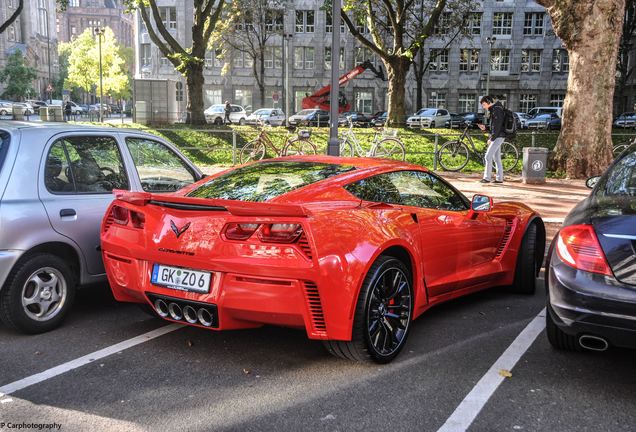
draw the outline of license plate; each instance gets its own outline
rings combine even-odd
[[[191,291],[199,293],[208,293],[210,287],[211,273],[175,267],[154,264],[151,279],[151,283],[162,286],[183,291]]]

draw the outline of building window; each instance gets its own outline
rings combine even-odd
[[[161,67],[170,65],[170,63],[167,57],[166,56],[162,54],[160,58],[160,65]]]
[[[252,104],[252,91],[248,89],[235,89],[234,94],[234,103],[235,103],[245,108],[251,108]]]
[[[183,102],[184,100],[184,87],[182,82],[178,81],[175,85],[176,91],[175,98],[177,102]]]
[[[313,10],[296,10],[296,18],[295,29],[296,33],[313,33],[315,26],[314,15],[315,15]]]
[[[448,49],[430,49],[430,59],[429,70],[432,71],[448,72],[448,56],[449,52]]]
[[[366,114],[373,114],[373,92],[369,91],[358,91],[355,96],[355,110],[359,112]]]
[[[315,64],[314,59],[314,47],[294,47],[294,69],[313,69]]]
[[[159,7],[159,10],[162,22],[165,27],[170,30],[177,30],[177,24],[176,7]]]
[[[553,51],[552,66],[552,72],[569,72],[569,59],[567,50],[563,49],[556,49]]]
[[[444,93],[437,92],[433,91],[435,92],[431,92],[430,102],[429,106],[432,108],[445,108],[446,104],[446,94]]]
[[[71,37],[78,35],[77,34],[77,30],[76,26],[72,26],[70,27],[70,31]]]
[[[544,13],[525,13],[524,28],[524,35],[543,35],[544,23]]]
[[[141,65],[145,67],[150,66],[151,64],[151,48],[150,44],[141,44],[140,47],[140,57]]]
[[[526,113],[531,109],[535,107],[536,107],[537,101],[537,97],[536,95],[528,94],[521,94],[520,97],[520,104],[519,108],[521,112],[525,112]]]
[[[469,34],[476,35],[480,35],[481,33],[481,27],[482,13],[471,13],[468,18],[467,23]]]
[[[265,47],[265,68],[269,69],[276,68],[282,68],[282,51],[280,47]]]
[[[88,19],[88,27],[99,27],[102,25],[101,20]]]
[[[214,105],[218,105],[223,103],[222,96],[222,90],[220,89],[206,89],[204,94],[207,106]]]
[[[460,71],[469,72],[477,72],[479,69],[479,65],[480,49],[460,49],[460,61],[459,65]]]
[[[491,51],[490,68],[491,72],[509,72],[509,49],[495,49]]]
[[[80,7],[80,0],[70,0],[68,4],[69,7]],[[12,1],[10,0],[9,0],[10,2]]]
[[[521,72],[541,72],[541,50],[522,50],[521,59]]]
[[[278,31],[282,30],[284,26],[283,17],[283,12],[280,10],[268,10],[266,13],[266,30],[270,32]]]
[[[43,36],[48,36],[48,13],[47,4],[46,0],[38,0],[38,24],[39,34]],[[55,11],[52,12],[55,14]]]
[[[245,47],[243,51],[239,50],[235,50],[232,57],[233,61],[233,68],[253,68],[253,60],[247,51]]]
[[[331,47],[325,47],[324,52],[324,60],[325,70],[330,70],[332,64]],[[345,67],[345,58],[344,47],[341,47],[340,50],[339,66],[339,70],[343,70]]]
[[[444,12],[439,18],[437,23],[435,25],[433,31],[433,35],[440,36],[447,35],[450,27],[451,12]]]
[[[512,27],[513,13],[503,12],[495,12],[493,15],[493,24],[492,35],[512,35]]]
[[[361,64],[367,61],[369,61],[372,65],[376,66],[376,57],[373,52],[369,48],[363,47],[356,47],[354,54],[354,63],[357,65]]]
[[[326,33],[331,33],[333,28],[333,22],[332,18],[331,13],[332,12],[328,11],[326,13],[326,22],[325,29]],[[345,25],[344,21],[341,17],[340,20],[340,33],[345,33]]]
[[[476,105],[476,94],[460,93],[458,103],[459,107],[458,108],[460,113],[469,112],[474,112]]]
[[[565,96],[564,94],[551,94],[550,106],[555,107],[563,107]]]

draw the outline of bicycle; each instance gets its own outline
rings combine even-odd
[[[613,147],[613,155],[615,158],[621,154],[625,150],[633,144],[636,143],[636,137],[628,141],[623,143],[618,144],[614,146]]]
[[[467,165],[472,155],[476,161],[482,165],[484,164],[485,151],[478,151],[471,136],[468,133],[469,127],[467,124],[461,136],[458,140],[445,142],[438,151],[438,160],[443,169],[447,171],[460,171]],[[509,142],[505,141],[500,148],[504,172],[510,172],[517,166],[519,159],[519,152],[516,146]],[[471,148],[467,145],[465,141],[467,141]]]
[[[311,135],[311,130],[299,130],[295,138],[288,136],[284,146],[279,149],[272,141],[265,130],[271,129],[271,125],[265,125],[260,119],[258,123],[259,133],[258,137],[245,145],[240,149],[239,158],[240,163],[243,164],[253,160],[262,160],[266,155],[268,150],[273,151],[278,157],[309,154],[316,155],[317,151],[316,147],[310,139]],[[289,129],[290,133],[298,128]]]
[[[363,157],[376,157],[400,160],[405,161],[405,148],[402,142],[396,136],[396,131],[392,131],[393,135],[387,135],[387,131],[384,127],[374,128],[375,132],[371,147],[369,151],[365,153],[353,130],[353,121],[348,116],[349,129],[343,133],[339,140],[339,152],[340,156],[352,157],[357,155]]]

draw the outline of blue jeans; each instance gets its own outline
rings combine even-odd
[[[506,138],[500,137],[502,138],[497,138],[491,142],[486,151],[484,158],[484,166],[485,166],[483,178],[487,180],[491,180],[492,175],[493,163],[493,159],[496,166],[497,173],[496,178],[497,181],[503,181],[503,166],[501,156],[501,147]]]

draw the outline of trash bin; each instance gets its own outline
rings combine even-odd
[[[40,120],[43,121],[49,121],[49,111],[48,107],[41,107],[39,108],[39,112]]]
[[[523,149],[522,179],[523,183],[530,184],[541,184],[545,183],[545,177],[547,166],[548,149],[540,147],[527,147]]]

